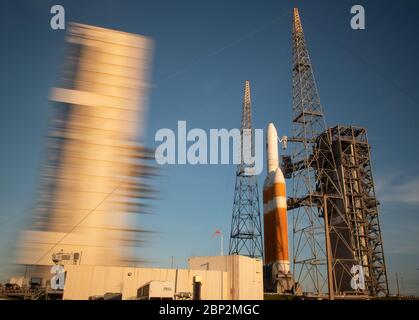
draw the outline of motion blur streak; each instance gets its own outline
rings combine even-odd
[[[51,254],[62,251],[74,257],[71,263],[96,265],[121,265],[142,261],[133,252],[142,243],[145,230],[138,228],[138,214],[147,212],[147,199],[153,196],[147,180],[153,173],[153,168],[146,164],[152,152],[139,143],[144,133],[152,45],[152,41],[145,37],[117,31],[72,23],[67,38],[67,53],[59,86],[53,89],[51,95],[54,111],[47,140],[47,155],[41,176],[41,185],[36,207],[31,217],[31,223],[20,235],[17,251],[17,263],[22,264],[51,265]]]

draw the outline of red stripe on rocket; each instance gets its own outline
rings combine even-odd
[[[269,122],[267,129],[266,144],[267,142],[267,169],[268,173],[263,188],[264,227],[265,265],[278,264],[278,270],[285,274],[289,273],[290,265],[289,259],[288,236],[287,208],[286,201],[286,188],[284,176],[279,166],[278,145],[278,136],[275,126]]]

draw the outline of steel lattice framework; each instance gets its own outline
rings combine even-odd
[[[349,235],[352,240],[352,251],[357,264],[362,265],[365,278],[365,287],[363,293],[370,296],[383,296],[388,295],[388,284],[381,231],[379,220],[378,203],[375,193],[375,188],[373,179],[370,155],[370,147],[368,142],[366,130],[363,128],[351,126],[337,126],[329,130],[331,131],[333,148],[336,158],[340,179],[342,183],[346,206],[345,211],[351,226]]]
[[[293,217],[293,265],[295,278],[307,291],[319,296],[328,292],[331,285],[328,281],[332,266],[326,263],[332,259],[327,259],[326,235],[330,230],[330,226],[325,225],[325,211],[330,216],[339,215],[345,221],[344,215],[340,211],[337,202],[342,200],[339,186],[336,182],[337,172],[331,147],[331,137],[327,134],[323,134],[326,130],[326,125],[309,55],[299,15],[298,9],[294,9],[294,18],[292,38],[293,42],[292,108],[293,136],[290,140],[292,144],[291,169],[293,184],[293,192],[292,197],[288,199],[288,207]]]
[[[372,178],[368,144],[366,140],[365,130],[355,130],[338,127],[327,129],[310,59],[298,11],[294,8],[293,39],[292,115],[293,129],[291,157],[284,157],[283,165],[286,177],[293,179],[293,194],[288,200],[288,208],[293,217],[293,269],[295,280],[308,292],[318,297],[328,294],[331,299],[336,296],[345,297],[349,295],[375,296],[388,294],[388,289],[377,206]],[[359,279],[365,278],[365,282]],[[344,140],[349,139],[349,143]]]
[[[244,92],[241,128],[241,138],[245,135],[251,135],[249,141],[251,141],[251,145],[241,144],[241,163],[237,166],[234,198],[230,237],[229,254],[237,254],[257,258],[262,258],[263,252],[261,224],[259,198],[257,178],[253,172],[252,168],[243,161],[243,155],[246,148],[250,148],[252,154],[254,154],[254,137],[251,122],[251,107],[250,86],[249,81],[245,81]]]

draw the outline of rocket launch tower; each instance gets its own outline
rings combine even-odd
[[[292,112],[293,136],[287,140],[292,143],[291,156],[283,156],[282,163],[285,177],[291,179],[293,187],[292,194],[287,201],[289,211],[293,217],[293,274],[306,291],[317,297],[322,297],[328,295],[331,300],[335,297],[360,296],[373,297],[388,294],[388,287],[380,227],[378,219],[378,202],[375,196],[368,142],[365,129],[361,128],[339,126],[328,129],[324,119],[324,113],[319,96],[298,10],[294,8],[294,18],[292,34],[293,46],[292,87]]]

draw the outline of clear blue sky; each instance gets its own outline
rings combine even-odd
[[[243,80],[251,80],[254,128],[264,128],[269,121],[275,122],[280,134],[290,135],[291,113],[291,10],[295,5],[299,8],[328,124],[352,124],[366,127],[372,147],[373,166],[381,207],[381,221],[390,283],[394,290],[394,275],[397,271],[403,278],[405,292],[419,294],[419,199],[418,103],[419,47],[417,34],[419,30],[419,3],[415,1],[319,1],[167,1],[33,1],[5,0],[0,2],[0,248],[0,276],[5,277],[9,253],[15,239],[16,229],[30,212],[24,210],[33,204],[44,148],[43,144],[50,108],[47,98],[51,87],[56,85],[64,54],[64,31],[53,31],[49,25],[51,5],[60,3],[66,8],[66,21],[74,21],[146,35],[156,40],[146,144],[155,147],[154,134],[160,128],[176,128],[177,120],[187,120],[189,128],[234,128],[240,125]],[[138,254],[150,259],[152,266],[170,266],[170,256],[175,256],[175,266],[185,266],[190,255],[210,255],[218,253],[219,243],[211,235],[215,229],[223,229],[227,249],[234,189],[235,170],[234,166],[164,166],[156,183],[160,191],[161,200],[155,202],[154,215],[141,217],[142,225],[159,232],[149,238],[148,248],[140,249]],[[350,6],[361,3],[366,9],[366,30],[356,32],[350,28]],[[262,174],[259,179],[260,188],[264,178]]]

